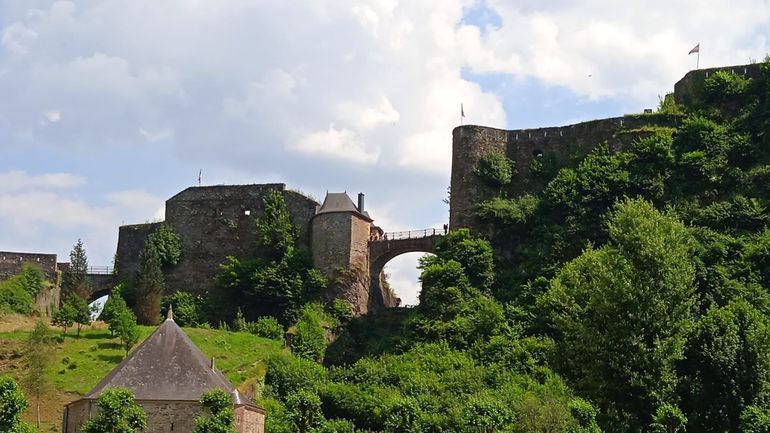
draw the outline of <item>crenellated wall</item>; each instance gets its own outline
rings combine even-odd
[[[463,227],[475,228],[474,208],[476,204],[498,195],[501,189],[491,187],[482,180],[476,172],[480,162],[490,153],[501,152],[514,162],[516,173],[511,184],[504,189],[511,197],[540,191],[560,168],[574,166],[598,145],[606,143],[611,150],[618,150],[640,137],[651,134],[658,128],[676,126],[680,116],[659,114],[642,114],[595,120],[566,126],[531,129],[507,130],[471,125],[456,127],[453,132],[453,148],[450,202],[450,226],[454,228]]]

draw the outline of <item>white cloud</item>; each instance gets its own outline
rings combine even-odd
[[[310,155],[328,157],[355,162],[367,164],[376,162],[380,151],[367,149],[355,132],[344,128],[337,129],[332,125],[326,130],[313,132],[300,138],[295,146],[299,150]]]
[[[12,170],[14,171],[0,172],[0,193],[10,193],[25,190],[48,190],[52,189],[59,190],[65,190],[81,186],[86,184],[86,180],[84,177],[70,173],[46,173],[38,175],[32,175],[20,170]]]
[[[117,242],[118,226],[126,222],[145,222],[151,214],[157,219],[163,219],[163,199],[141,190],[110,192],[96,201],[84,194],[76,193],[71,189],[87,182],[84,178],[63,173],[53,173],[36,176],[30,176],[22,172],[0,173],[0,238],[2,242],[0,249],[23,251],[54,252],[60,255],[60,260],[66,261],[69,251],[76,240],[82,237],[94,264],[105,265],[112,259]],[[98,200],[101,204],[91,204]]]
[[[36,39],[38,35],[35,31],[31,30],[21,23],[14,23],[6,28],[3,32],[0,41],[5,48],[12,53],[18,55],[22,55],[27,54],[29,44]]]
[[[49,123],[55,123],[60,121],[61,119],[61,112],[57,110],[51,110],[44,113],[44,116]]]

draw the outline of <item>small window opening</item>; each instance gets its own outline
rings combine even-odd
[[[537,149],[532,152],[533,156],[537,158],[542,158],[544,155],[543,151],[539,149]]]
[[[248,209],[244,211],[244,215],[249,216],[251,215],[251,210],[248,210]]]

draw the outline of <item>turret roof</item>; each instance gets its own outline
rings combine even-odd
[[[328,213],[347,212],[352,212],[372,222],[372,219],[366,211],[360,212],[356,205],[355,205],[346,192],[338,193],[327,193],[323,203],[316,213],[316,215]]]

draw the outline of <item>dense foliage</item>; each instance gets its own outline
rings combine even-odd
[[[259,247],[251,257],[228,257],[227,261],[221,265],[221,271],[217,278],[219,284],[229,292],[233,300],[232,305],[244,305],[243,311],[247,318],[269,315],[278,316],[284,325],[290,325],[298,318],[301,308],[325,287],[327,282],[324,276],[312,266],[312,259],[307,249],[300,246],[298,231],[292,220],[281,193],[275,190],[264,198],[265,214],[256,221],[256,231]],[[229,313],[230,317],[234,316],[234,311]]]
[[[136,403],[132,392],[125,388],[108,388],[100,394],[96,404],[98,408],[97,414],[86,422],[80,430],[84,433],[138,433],[147,427],[147,417],[140,405]]]
[[[21,420],[21,416],[24,410],[28,407],[28,403],[22,392],[12,378],[5,376],[0,376],[0,431],[7,433],[33,433],[33,429]]]
[[[675,106],[669,98],[665,109],[682,115],[677,128],[656,128],[618,152],[601,145],[575,166],[558,170],[540,192],[509,199],[504,193],[477,205],[477,217],[486,224],[494,247],[497,278],[490,292],[503,304],[504,314],[529,337],[552,340],[554,349],[546,361],[578,395],[598,405],[598,420],[606,431],[625,432],[690,431],[707,432],[767,431],[770,376],[770,294],[770,211],[770,61],[764,61],[757,79],[717,72],[702,81],[699,95],[684,106]]]
[[[207,413],[206,416],[202,416],[196,417],[196,425],[192,433],[236,433],[234,426],[235,416],[230,395],[222,389],[215,389],[204,393],[200,400],[201,405]]]
[[[165,285],[163,273],[161,268],[162,264],[161,256],[155,244],[154,236],[149,238],[139,255],[139,267],[137,271],[135,293],[136,291],[136,306],[135,311],[140,324],[151,325],[157,324],[160,319],[161,303],[162,296]]]

